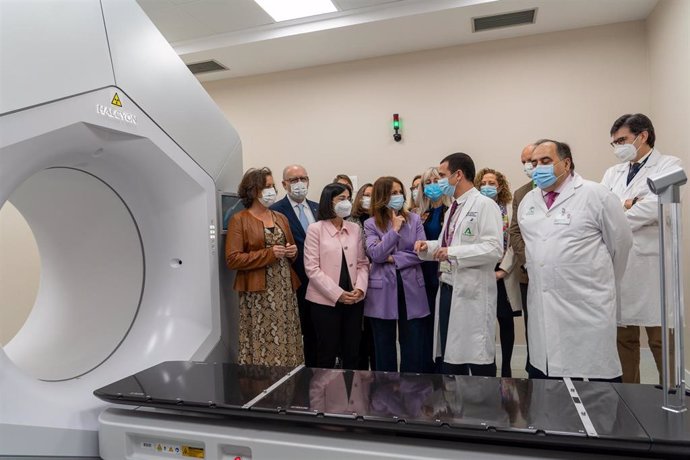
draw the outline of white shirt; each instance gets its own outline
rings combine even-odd
[[[299,205],[303,205],[305,214],[310,224],[314,223],[316,220],[314,217],[306,198],[300,203],[294,201],[288,194],[287,197],[296,216],[299,218]]]

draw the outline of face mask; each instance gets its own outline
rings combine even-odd
[[[369,196],[363,196],[361,201],[361,205],[362,209],[369,210],[371,205],[371,197]]]
[[[445,195],[451,197],[454,195],[455,191],[455,186],[450,184],[448,178],[441,178],[437,183],[441,190],[443,195]]]
[[[351,214],[352,204],[349,200],[343,200],[345,201],[340,201],[335,204],[334,209],[336,215],[341,218],[346,218]]]
[[[534,168],[531,162],[527,161],[529,162],[524,163],[523,168],[524,173],[530,178],[532,178],[532,176]]]
[[[273,187],[269,187],[271,188],[266,188],[262,190],[262,195],[259,199],[260,203],[265,207],[269,207],[275,202],[277,193]]]
[[[412,192],[412,201],[416,203],[418,197],[419,191],[418,189],[414,189]]]
[[[387,207],[396,211],[398,211],[403,208],[404,202],[404,197],[401,193],[401,195],[392,195],[389,200]]]
[[[621,163],[632,161],[636,157],[639,147],[635,149],[634,143],[637,139],[640,136],[638,135],[631,144],[616,145],[614,149],[614,153],[618,159]]]
[[[439,199],[443,195],[442,191],[440,187],[437,183],[431,183],[424,186],[424,195],[428,197],[430,200],[435,201]]]
[[[480,187],[480,193],[483,195],[493,199],[497,196],[497,187],[492,185],[485,185]]]
[[[555,183],[558,179],[554,172],[554,167],[553,163],[548,165],[539,165],[535,168],[533,173],[532,178],[535,183],[540,189],[544,189],[549,187]]]
[[[308,191],[308,187],[306,182],[299,181],[299,182],[290,185],[290,197],[297,201],[301,200],[306,197]]]

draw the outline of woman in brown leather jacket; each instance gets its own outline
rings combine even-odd
[[[247,170],[237,191],[246,209],[235,214],[229,222],[225,250],[227,267],[237,271],[234,288],[239,293],[240,323],[239,352],[238,363],[243,364],[278,365],[295,366],[303,362],[302,340],[295,291],[299,285],[299,281],[290,264],[297,257],[297,249],[286,216],[268,209],[275,200],[276,192],[271,171],[267,168]]]

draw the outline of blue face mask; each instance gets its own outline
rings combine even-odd
[[[424,195],[428,197],[431,201],[435,201],[442,197],[443,193],[440,187],[437,183],[431,183],[424,186]]]
[[[484,185],[480,187],[480,193],[483,195],[493,199],[497,196],[497,187],[492,185]]]
[[[539,165],[535,167],[533,171],[532,178],[534,182],[540,189],[544,189],[549,187],[555,183],[558,179],[554,172],[554,167],[553,163],[548,165]]]
[[[396,211],[399,211],[403,206],[405,201],[404,197],[401,193],[400,195],[391,195],[391,196],[387,205],[387,207]]]
[[[455,186],[449,184],[449,182],[448,178],[441,178],[437,183],[437,184],[440,188],[443,194],[444,195],[452,197],[454,195],[455,191]]]

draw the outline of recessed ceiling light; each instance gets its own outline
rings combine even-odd
[[[331,0],[292,0],[288,1],[284,0],[253,0],[263,9],[277,22],[334,12],[338,11]]]

